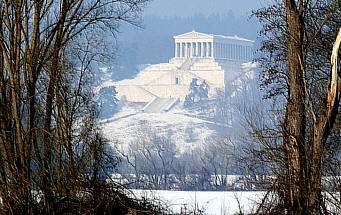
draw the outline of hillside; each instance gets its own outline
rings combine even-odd
[[[162,113],[145,113],[140,111],[143,106],[138,104],[130,104],[125,105],[120,111],[111,118],[104,120],[105,135],[113,142],[117,141],[123,149],[128,147],[129,143],[136,141],[136,137],[143,136],[145,132],[154,132],[160,135],[168,138],[175,143],[179,152],[183,152],[198,146],[206,139],[221,136],[227,133],[231,128],[230,126],[219,124],[209,119],[204,119],[204,116],[200,116],[198,112],[196,113],[182,108],[178,106],[168,112]]]
[[[157,113],[145,113],[141,111],[146,103],[132,103],[121,101],[120,110],[112,116],[102,120],[102,124],[104,129],[105,134],[112,144],[117,144],[121,149],[126,150],[128,146],[141,136],[148,135],[143,132],[154,133],[164,137],[176,144],[178,153],[193,149],[199,146],[208,139],[234,138],[240,129],[240,120],[238,106],[242,105],[245,101],[250,102],[250,99],[256,99],[249,93],[254,93],[254,88],[256,80],[255,76],[256,64],[247,63],[243,65],[243,73],[237,78],[230,83],[226,95],[207,102],[195,108],[187,109],[183,108],[183,104],[179,103],[176,107],[167,112]],[[110,86],[112,82],[109,80],[102,82],[102,87]],[[224,113],[218,113],[222,109]]]

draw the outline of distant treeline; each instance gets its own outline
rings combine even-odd
[[[268,184],[272,181],[273,177],[268,176],[248,175],[217,175],[197,174],[181,175],[175,174],[163,175],[153,174],[149,175],[143,174],[139,175],[131,174],[111,174],[111,180],[117,183],[125,185],[129,188],[134,189],[148,189],[163,190],[186,191],[257,191],[266,190]]]

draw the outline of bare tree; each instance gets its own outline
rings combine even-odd
[[[0,1],[0,8],[0,121],[0,195],[2,199],[1,212],[8,214],[25,214],[47,213],[54,214],[59,209],[58,198],[75,196],[84,177],[87,168],[92,162],[93,176],[97,175],[97,162],[103,143],[94,123],[87,121],[95,116],[95,111],[89,99],[91,94],[86,87],[86,79],[90,63],[99,56],[89,51],[87,45],[95,43],[84,35],[95,31],[99,34],[107,32],[115,33],[120,22],[134,23],[146,0],[122,0],[118,1],[96,0],[68,0],[36,1],[20,0],[18,1]],[[71,55],[71,48],[77,42],[84,41],[85,46],[73,47]],[[92,154],[85,159],[80,157]],[[38,210],[38,201],[42,208]],[[37,192],[42,195],[36,196]]]
[[[226,138],[219,140],[206,140],[204,145],[201,150],[200,158],[202,163],[200,165],[208,169],[211,175],[212,184],[216,189],[220,190],[224,190],[228,189],[228,183],[229,177],[233,172],[232,168],[234,163],[233,156],[234,152],[233,148],[234,148],[232,141]]]
[[[277,206],[272,208],[271,213],[296,214],[328,214],[323,197],[323,190],[322,180],[325,158],[330,146],[329,139],[332,132],[339,107],[340,86],[337,66],[339,43],[338,26],[340,22],[339,17],[340,10],[338,1],[285,0],[270,7],[260,10],[255,13],[265,24],[262,33],[265,38],[260,49],[265,52],[265,57],[260,60],[264,67],[263,78],[263,86],[267,87],[269,96],[284,95],[285,99],[285,107],[283,119],[281,126],[283,159],[281,159],[282,165],[282,176],[278,175],[278,196],[281,201]],[[328,56],[332,56],[330,61]]]
[[[169,189],[169,177],[173,170],[173,165],[175,162],[175,156],[177,152],[175,144],[167,137],[159,133],[147,124],[143,123],[140,128],[136,132],[136,138],[129,144],[129,148],[126,150],[122,150],[121,153],[125,158],[129,164],[133,169],[133,173],[135,174],[137,181],[133,182],[138,188],[161,189]]]

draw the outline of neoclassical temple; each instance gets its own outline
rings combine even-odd
[[[248,62],[252,61],[253,54],[252,53],[253,41],[233,36],[235,37],[207,34],[192,31],[178,36],[174,36],[174,57],[170,59],[168,63],[163,63],[150,65],[144,69],[133,79],[122,80],[114,83],[118,93],[118,98],[125,97],[128,101],[135,102],[148,102],[162,110],[161,106],[167,107],[171,107],[175,101],[183,101],[189,92],[189,85],[194,78],[207,82],[210,88],[209,94],[209,98],[213,98],[218,90],[225,91],[231,83],[243,74],[242,64]]]
[[[237,36],[232,37],[228,36],[215,35],[211,34],[205,34],[193,31],[188,33],[187,33],[176,36],[173,37],[175,42],[174,57],[177,58],[204,58],[225,59],[235,61],[241,61],[243,62],[252,60],[253,55],[252,53],[253,41],[237,37]]]

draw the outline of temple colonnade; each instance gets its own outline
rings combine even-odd
[[[212,57],[213,49],[212,42],[177,42],[175,45],[175,57],[183,58],[200,57]]]
[[[247,62],[252,60],[253,54],[252,48],[253,46],[253,41],[237,37],[237,36],[232,37],[226,36],[206,34],[193,31],[178,36],[174,36],[175,47],[174,52],[174,58],[210,58],[226,60],[239,61]]]
[[[248,46],[241,45],[229,43],[223,43],[213,42],[213,46],[211,42],[175,42],[175,58],[182,58],[205,57],[213,57],[217,59],[227,59],[246,60],[252,58],[252,48]]]

